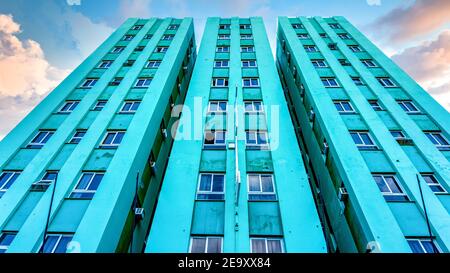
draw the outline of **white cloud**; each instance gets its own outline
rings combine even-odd
[[[44,55],[39,43],[32,40],[20,41],[16,35],[20,32],[20,25],[14,21],[11,15],[0,14],[0,125],[0,139],[21,119],[38,103],[40,99],[59,83],[68,73],[69,71],[56,68],[49,64]]]

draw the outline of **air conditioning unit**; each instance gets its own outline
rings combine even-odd
[[[309,118],[310,122],[313,122],[315,117],[315,112],[311,109],[309,113]]]
[[[413,145],[413,140],[410,138],[404,137],[400,137],[402,138],[396,138],[396,141],[401,145]]]
[[[162,134],[164,139],[166,139],[168,135],[167,134],[167,128],[166,130],[165,128],[161,130]]]
[[[135,212],[134,210],[136,220],[143,220],[144,216],[144,208],[135,208]]]
[[[54,180],[41,180],[36,182],[31,185],[31,189],[37,191],[44,191],[50,186],[53,181]]]
[[[338,195],[338,199],[341,201],[346,201],[348,197],[348,193],[345,187],[340,187],[339,190]]]

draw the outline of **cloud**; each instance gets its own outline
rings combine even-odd
[[[119,4],[119,9],[122,20],[126,20],[130,17],[136,17],[145,18],[150,17],[152,13],[151,8],[152,0],[121,0]]]
[[[48,63],[40,46],[36,41],[30,40],[21,41],[17,36],[20,32],[20,25],[14,21],[11,15],[0,14],[0,125],[0,138],[11,129],[33,107],[38,103],[40,99],[59,83],[68,73],[69,71],[56,68]]]
[[[434,41],[428,41],[416,46],[410,47],[397,54],[393,55],[391,58],[416,80],[432,95],[442,104],[450,110],[450,30],[444,30]]]
[[[450,21],[450,0],[417,0],[412,4],[394,9],[385,15],[379,18],[369,26],[371,30],[379,34],[380,37],[386,37],[389,42],[397,43],[406,41],[412,38],[429,33],[441,27]]]

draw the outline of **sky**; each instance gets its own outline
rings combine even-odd
[[[316,0],[312,1],[294,0],[120,0],[0,0],[0,141],[35,106],[118,27],[128,17],[194,17],[196,42],[201,42],[201,36],[207,17],[214,16],[227,17],[238,16],[242,17],[263,16],[271,45],[274,50],[277,16],[344,16],[367,36],[410,75],[449,111],[450,109],[450,0]]]

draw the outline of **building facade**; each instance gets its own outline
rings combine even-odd
[[[313,18],[301,17],[295,18],[279,17],[277,39],[277,65],[307,168],[311,170],[314,190],[320,213],[325,217],[325,229],[333,251],[342,252],[449,252],[450,248],[450,147],[449,143],[450,123],[450,114],[413,80],[343,17]]]
[[[148,19],[128,19],[0,142],[0,252],[142,252],[173,139],[168,130],[177,119],[170,114],[176,104],[183,104],[196,55],[195,43],[192,19],[152,18]]]
[[[321,225],[302,160],[263,22],[261,17],[243,18],[208,18],[197,59],[167,170],[147,242],[146,253],[170,252],[235,252],[239,253],[309,252],[326,252],[327,248]]]

